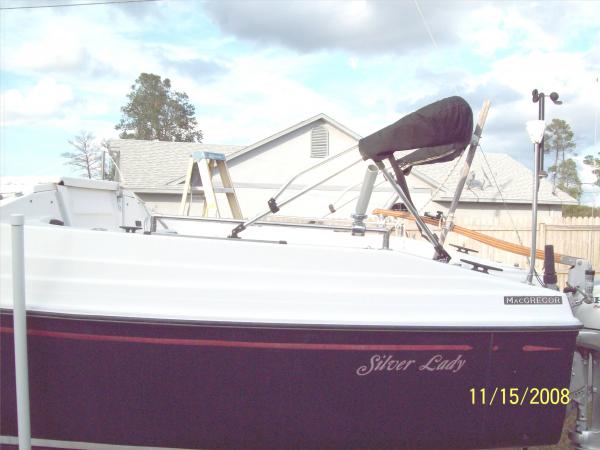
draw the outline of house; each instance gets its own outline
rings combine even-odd
[[[344,168],[349,168],[283,208],[279,214],[287,216],[350,218],[368,162],[362,161],[356,147],[360,138],[358,134],[324,114],[319,114],[248,146],[221,145],[131,140],[111,140],[110,147],[117,153],[121,179],[125,187],[135,192],[154,211],[167,214],[178,214],[187,164],[191,153],[197,151],[224,153],[244,215],[250,217],[268,209],[267,202],[294,174],[335,154],[339,157],[293,180],[288,189],[279,199],[279,203],[320,180]],[[477,152],[458,209],[458,214],[499,217],[509,213],[514,216],[530,214],[532,172],[509,155]],[[413,168],[408,180],[413,200],[421,211],[447,211],[462,169],[461,160]],[[563,204],[576,204],[575,200],[558,189],[553,195],[551,183],[542,179],[539,192],[540,214],[560,215]],[[379,175],[369,208],[385,206],[395,193]],[[202,202],[202,194],[195,193],[191,215],[198,215]],[[219,199],[221,211],[228,211],[225,200]],[[331,213],[329,205],[334,205],[335,212]]]

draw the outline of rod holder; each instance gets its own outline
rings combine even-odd
[[[557,276],[555,268],[554,255],[554,249],[553,245],[545,245],[544,256],[544,270],[543,281],[545,286],[552,289],[558,290],[557,281]]]
[[[368,216],[366,212],[374,188],[374,184],[379,171],[377,167],[373,165],[369,165],[366,170],[361,189],[358,201],[356,206],[355,213],[351,214],[354,220],[352,226],[352,235],[365,235],[366,227],[364,221]]]

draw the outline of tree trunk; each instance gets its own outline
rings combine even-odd
[[[86,155],[86,168],[89,180],[90,178],[91,180],[91,173],[90,166],[89,155]]]

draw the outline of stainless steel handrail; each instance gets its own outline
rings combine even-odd
[[[245,220],[228,218],[218,218],[196,217],[174,215],[158,214],[154,214],[150,216],[151,222],[151,227],[150,231],[154,233],[157,231],[157,223],[161,220],[173,220],[199,222],[212,222],[230,224],[242,224]],[[329,225],[321,224],[310,224],[283,222],[257,221],[253,224],[283,227],[314,229],[323,229],[335,231],[345,231],[352,232],[352,226]],[[389,249],[389,242],[390,230],[384,227],[379,227],[375,228],[366,228],[364,232],[382,234],[383,241],[382,248]]]

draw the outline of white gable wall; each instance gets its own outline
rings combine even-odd
[[[319,162],[322,158],[310,158],[311,140],[311,129],[322,124],[329,132],[329,156],[337,154],[348,148],[358,144],[355,139],[332,125],[320,121],[308,125],[257,148],[228,162],[229,168],[233,179],[238,183],[283,183],[302,169]],[[359,158],[358,149],[353,154],[354,160]]]
[[[356,137],[346,132],[324,119],[318,119],[299,128],[242,153],[238,156],[230,155],[228,164],[244,216],[252,217],[268,208],[267,202],[285,182],[300,171],[320,162],[324,159],[311,157],[311,130],[317,126],[324,126],[329,134],[329,157],[359,144]],[[318,218],[328,215],[334,218],[349,218],[355,206],[360,186],[356,186],[342,196],[343,192],[362,181],[368,163],[361,160],[357,147],[346,154],[295,180],[287,191],[277,200],[279,204],[304,188],[354,162],[360,160],[355,166],[282,208],[280,215]],[[447,211],[449,202],[434,203],[428,201],[436,191],[434,184],[425,177],[417,176],[413,173],[407,178],[414,204],[422,211]],[[178,213],[181,194],[153,193],[143,192],[141,197],[148,202],[148,206],[158,212],[169,213]],[[461,202],[458,215],[474,215],[500,218],[508,214],[501,203],[481,203]],[[368,211],[385,205],[393,194],[392,188],[384,182],[374,192]],[[530,214],[530,205],[511,203],[509,207],[511,216],[522,216]],[[560,215],[561,205],[542,205],[539,210],[550,215]],[[229,210],[224,194],[217,197],[222,215],[228,218]],[[199,215],[202,199],[201,195],[196,195],[191,215]],[[337,212],[329,214],[328,204],[336,202]],[[375,183],[380,183],[383,179],[380,175]],[[446,192],[444,196],[453,194]]]
[[[300,171],[324,160],[311,157],[311,131],[313,127],[323,126],[329,131],[329,157],[359,144],[355,138],[327,122],[321,121],[311,123],[227,162],[232,176],[244,215],[253,216],[268,208],[267,202],[277,191],[279,187]],[[362,161],[281,209],[281,214],[288,216],[297,216],[320,217],[329,213],[328,205],[339,199],[338,203],[342,204],[358,195],[360,186],[354,187],[340,199],[341,194],[350,187],[361,182],[369,163]],[[294,180],[290,188],[277,200],[284,201],[304,188],[356,161],[362,159],[357,148]],[[430,197],[432,187],[418,179],[408,181],[414,190],[413,199],[417,205],[424,204]],[[391,187],[384,182],[373,194],[369,210],[383,206],[393,193]],[[354,209],[356,199],[329,216],[339,218],[349,218]],[[225,200],[221,198],[220,207],[228,211]],[[384,180],[380,175],[375,183]]]

